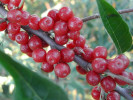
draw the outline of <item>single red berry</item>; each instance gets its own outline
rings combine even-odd
[[[32,52],[27,52],[29,53],[25,53],[30,57],[32,57]]]
[[[4,22],[0,23],[0,31],[4,31],[7,27],[7,22]],[[0,20],[2,19],[1,17]]]
[[[101,88],[97,86],[93,88],[91,94],[94,99],[99,100],[100,99],[101,89]]]
[[[121,59],[117,58],[114,59],[110,61],[109,61],[108,65],[108,69],[113,73],[115,74],[119,74],[123,72],[125,70],[123,61]]]
[[[127,85],[128,83],[122,80],[115,78],[116,83],[123,86],[123,85]],[[126,78],[130,79],[129,73],[125,71],[123,71],[123,72],[118,75],[120,75]]]
[[[75,54],[79,55],[83,55],[81,54],[84,53],[83,49],[81,47],[77,47],[75,46],[73,50],[74,50]]]
[[[18,10],[22,10],[24,5],[24,2],[20,8],[17,7],[20,5],[16,5],[11,2],[9,2],[7,6],[8,10],[12,10],[18,8]]]
[[[124,64],[124,65],[125,70],[128,66],[130,62],[128,58],[128,57],[123,54],[119,55],[115,58],[118,58],[122,60]]]
[[[54,65],[52,64],[57,64],[59,61],[61,57],[60,52],[56,49],[53,49],[49,50],[46,56],[46,59],[49,64]]]
[[[58,15],[59,11],[55,9],[49,11],[48,16],[52,18],[55,22],[60,20],[60,19]]]
[[[40,18],[36,15],[31,15],[29,19],[29,24],[28,24],[30,28],[32,28],[34,30],[39,30],[40,29],[39,24]]]
[[[39,25],[42,30],[47,32],[53,29],[54,27],[54,20],[50,17],[47,16],[47,17],[42,18],[39,23]]]
[[[53,65],[48,64],[50,63],[44,62],[43,61],[41,68],[43,71],[49,73],[53,71],[54,69]]]
[[[129,72],[129,77],[132,81],[133,79],[133,72]]]
[[[9,0],[0,0],[2,3],[7,4],[11,1]]]
[[[9,33],[16,34],[20,32],[20,25],[19,25],[16,23],[8,23],[8,25],[7,29]]]
[[[42,48],[43,47],[42,40],[37,36],[32,36],[29,40],[28,44],[31,49],[34,50],[38,48]]]
[[[77,65],[76,68],[77,72],[82,75],[86,75],[87,73],[88,72],[81,67],[82,66]]]
[[[68,21],[70,18],[74,16],[73,11],[68,7],[62,7],[59,11],[59,15],[60,19],[64,21]]]
[[[27,44],[29,40],[29,36],[26,32],[22,31],[21,31],[16,35],[15,39],[17,43],[22,44]]]
[[[68,63],[68,62],[72,62],[74,59],[75,55],[73,50],[66,48],[62,49],[61,48],[60,54],[61,52],[61,57],[62,61]]]
[[[44,41],[42,41],[43,48],[50,46],[48,45],[50,44],[48,44]]]
[[[102,58],[97,58],[93,60],[92,65],[93,70],[98,73],[102,73],[106,71],[107,67],[107,65],[108,65],[106,60]]]
[[[67,35],[63,35],[61,36],[55,36],[55,42],[60,45],[64,45],[65,44],[68,42],[68,38]]]
[[[116,86],[116,84],[114,80],[114,79],[109,76],[106,77],[101,80],[101,85],[103,89],[106,93],[114,90]]]
[[[46,60],[46,51],[44,49],[40,48],[36,49],[35,49],[32,54],[32,57],[35,62],[45,62]]]
[[[89,84],[93,86],[95,86],[99,84],[100,80],[100,75],[97,73],[93,71],[89,71],[86,75],[86,79],[88,83]]]
[[[80,18],[76,17],[71,17],[73,18],[69,19],[68,24],[69,29],[72,31],[79,31],[82,27],[83,26],[83,22]]]
[[[74,40],[75,45],[78,47],[79,47],[83,48],[85,44],[86,41],[85,36],[84,38],[81,34],[76,40]]]
[[[120,94],[114,91],[110,92],[107,96],[107,100],[120,100]]]
[[[31,52],[33,51],[29,48],[28,44],[21,44],[20,47],[21,52],[26,53]]]
[[[64,35],[66,35],[68,31],[67,23],[62,21],[57,21],[54,26],[54,29],[55,35],[59,36]]]
[[[21,11],[22,15],[21,21],[18,23],[21,25],[28,25],[30,16],[29,12],[25,11]]]
[[[107,55],[107,49],[104,47],[102,46],[98,46],[94,49],[93,54],[94,59],[97,58],[101,58],[106,59]]]
[[[78,31],[69,31],[67,34],[68,38],[73,39],[71,40],[75,40],[80,36],[80,32]]]
[[[67,48],[72,49],[75,47],[75,43],[74,45],[73,41],[69,41],[66,45]]]
[[[60,63],[56,65],[54,71],[57,77],[58,76],[60,78],[64,78],[68,76],[69,75],[71,70],[70,69],[69,65],[65,63]]]
[[[11,34],[13,33],[8,32],[8,37],[13,41],[15,41],[16,34]]]
[[[19,23],[21,21],[22,15],[21,11],[14,9],[12,10],[11,10],[7,13],[7,17],[8,21],[9,21],[13,23]]]

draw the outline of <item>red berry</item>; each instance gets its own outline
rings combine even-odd
[[[16,34],[20,32],[20,25],[19,25],[16,23],[8,23],[8,27],[7,28],[8,32],[13,33],[11,34]]]
[[[4,31],[7,27],[7,22],[4,22],[0,23],[0,31]],[[0,20],[2,19],[1,17]]]
[[[13,33],[8,32],[8,36],[11,40],[15,41],[16,34],[11,34]]]
[[[10,4],[11,3],[15,5],[19,5],[21,1],[22,0],[10,0]]]
[[[103,89],[106,93],[114,90],[116,86],[116,84],[114,80],[114,79],[109,76],[106,77],[101,80],[101,85]]]
[[[86,79],[88,83],[89,84],[93,86],[95,86],[99,84],[100,80],[100,75],[97,73],[93,71],[89,71],[86,75]]]
[[[80,36],[80,32],[78,31],[71,31],[67,33],[68,38],[71,38],[69,39],[75,40]]]
[[[60,45],[64,45],[65,44],[68,42],[68,38],[67,35],[63,35],[61,36],[55,36],[55,42]]]
[[[11,1],[9,0],[0,0],[2,3],[7,4]]]
[[[11,2],[9,2],[7,6],[8,10],[12,10],[18,8],[19,5],[16,5]],[[17,10],[22,10],[24,5],[24,2],[23,5]]]
[[[80,55],[85,52],[83,50],[81,47],[74,47],[74,50],[75,54]]]
[[[29,36],[26,32],[22,31],[18,33],[15,38],[16,42],[20,44],[27,44],[29,39]]]
[[[80,18],[76,17],[72,17],[68,22],[68,26],[71,31],[78,31],[82,28],[83,24],[83,22]]]
[[[36,15],[31,15],[29,19],[29,24],[28,24],[30,28],[32,28],[34,30],[39,30],[40,29],[39,24],[40,18]]]
[[[77,72],[81,74],[82,75],[88,74],[86,73],[88,72],[81,67],[82,66],[77,65],[76,68]]]
[[[41,68],[43,71],[49,73],[53,71],[54,69],[53,65],[48,64],[50,63],[44,62],[43,61]]]
[[[81,34],[76,40],[74,40],[75,45],[78,47],[79,47],[83,48],[85,44],[86,41],[85,36],[84,38]]]
[[[133,79],[133,72],[129,72],[129,77],[132,81]]]
[[[60,20],[60,19],[58,15],[59,11],[55,9],[49,11],[48,16],[52,18],[55,22]]]
[[[75,47],[75,43],[74,45],[73,41],[69,41],[66,45],[67,48],[72,49]]]
[[[28,44],[21,44],[20,47],[21,52],[26,53],[32,52],[33,51],[29,48]]]
[[[39,23],[39,25],[42,30],[47,32],[48,31],[52,30],[54,26],[54,20],[50,17],[45,17],[41,19]]]
[[[120,100],[120,94],[116,93],[118,92],[113,91],[111,92],[107,95],[107,100]]]
[[[62,21],[57,21],[55,24],[54,29],[55,35],[59,36],[64,35],[66,35],[68,31],[67,23]]]
[[[29,12],[25,11],[21,11],[22,15],[21,21],[18,23],[21,25],[28,25],[30,16]]]
[[[100,99],[101,89],[101,88],[97,86],[93,88],[91,94],[94,99],[99,100]]]
[[[68,62],[72,62],[74,59],[75,55],[73,50],[66,48],[65,48],[60,51],[61,55],[61,57],[62,61],[68,63]]]
[[[73,17],[74,14],[73,14],[72,10],[68,7],[62,7],[59,11],[59,15],[60,19],[64,21],[68,21],[71,17]]]
[[[38,48],[39,49],[35,49],[32,54],[33,60],[36,62],[45,62],[46,60],[46,51],[44,49]]]
[[[60,52],[56,49],[52,49],[50,50],[49,50],[46,56],[47,62],[52,65],[58,63],[61,57]]]
[[[42,40],[38,37],[34,35],[35,36],[32,36],[29,40],[28,44],[31,49],[34,50],[38,48],[42,48],[43,44],[42,45]]]
[[[97,58],[101,58],[106,59],[107,55],[107,49],[104,47],[102,46],[98,46],[94,49],[93,54],[94,59]]]
[[[108,69],[113,73],[115,74],[119,74],[123,72],[125,70],[123,61],[121,59],[117,58],[114,59],[110,61],[109,61],[108,65]]]
[[[25,53],[30,57],[32,57],[32,52],[27,52],[29,53]]]
[[[68,76],[69,75],[71,70],[70,69],[69,65],[65,63],[60,63],[56,65],[54,71],[57,77],[58,76],[60,78],[64,78]]]
[[[127,85],[129,83],[126,83],[126,82],[119,79],[115,78],[116,83],[118,83],[120,85]],[[128,72],[124,71],[118,75],[124,76],[124,77],[129,79],[130,77]]]
[[[97,58],[93,60],[92,65],[93,70],[98,73],[102,73],[106,71],[107,67],[107,61],[105,59],[101,58]]]
[[[22,15],[21,11],[14,9],[12,10],[11,10],[7,13],[7,17],[8,21],[9,21],[13,23],[19,23],[21,21]]]

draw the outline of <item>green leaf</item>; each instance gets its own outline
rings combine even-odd
[[[130,33],[129,30],[128,26],[117,11],[108,3],[107,4],[106,0],[97,0],[97,3],[99,10],[100,15],[103,23],[107,31],[111,37],[116,47],[117,48],[118,54],[122,53],[126,51],[131,47],[132,43],[132,38]]]
[[[32,71],[20,64],[16,62],[11,58],[5,54],[0,50],[0,64],[11,74],[14,79],[16,87],[15,90],[14,100],[68,100],[68,98],[65,92],[58,86],[48,79],[39,75],[36,73]]]

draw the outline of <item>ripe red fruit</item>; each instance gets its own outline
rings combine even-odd
[[[74,50],[75,54],[80,55],[85,52],[83,50],[81,47],[74,47]]]
[[[63,35],[61,36],[55,36],[55,42],[60,45],[64,45],[65,44],[68,42],[68,38],[67,35]]]
[[[97,73],[93,71],[89,71],[86,75],[86,79],[88,83],[89,84],[93,86],[95,86],[99,84],[100,80],[100,75]]]
[[[43,48],[50,46],[48,45],[50,44],[48,44],[44,41],[42,41]]]
[[[102,58],[97,58],[93,60],[92,65],[93,70],[98,73],[102,73],[106,71],[107,67],[107,65],[108,65],[106,60]]]
[[[54,31],[56,36],[66,35],[68,31],[67,23],[62,21],[57,21],[54,26]]]
[[[47,17],[42,18],[39,23],[39,25],[42,30],[47,32],[53,29],[54,25],[54,20],[50,17],[47,16]]]
[[[22,44],[27,44],[29,39],[29,35],[25,32],[24,31],[20,31],[17,35],[16,33],[15,39],[17,43]]]
[[[129,83],[126,83],[126,82],[119,79],[115,78],[116,83],[120,85],[127,85]],[[123,71],[123,72],[118,75],[120,75],[125,77],[126,78],[130,78],[129,73],[125,71]]]
[[[22,15],[21,11],[14,9],[12,10],[11,10],[7,13],[7,17],[8,21],[9,21],[13,23],[19,23],[21,21]]]
[[[55,22],[60,20],[60,19],[58,15],[59,11],[55,9],[49,11],[48,16],[52,18]]]
[[[81,67],[82,66],[77,65],[76,68],[77,72],[82,75],[86,75],[87,73],[88,72]]]
[[[78,31],[69,31],[67,34],[68,38],[73,39],[71,40],[75,40],[80,36],[80,32]]]
[[[64,78],[68,76],[69,75],[71,70],[70,69],[69,65],[65,63],[60,63],[56,65],[54,71],[57,77],[58,76],[60,78]]]
[[[32,52],[32,57],[35,62],[45,62],[46,60],[46,51],[44,49],[40,48],[36,49]]]
[[[133,79],[133,72],[129,72],[129,77],[132,81]]]
[[[68,62],[72,62],[74,59],[75,55],[73,50],[66,48],[62,49],[61,48],[60,54],[61,52],[61,57],[62,61],[68,63]]]
[[[118,92],[113,91],[111,92],[107,95],[107,100],[120,100],[120,94],[116,93]]]
[[[48,63],[52,65],[58,63],[61,57],[60,52],[56,49],[53,49],[49,50],[46,56],[46,59]]]
[[[40,29],[39,24],[40,18],[36,15],[31,15],[29,19],[29,24],[28,24],[30,28],[32,28],[34,30],[39,30]]]
[[[67,48],[72,49],[75,47],[75,43],[74,45],[73,41],[69,41],[66,45]]]
[[[11,34],[13,33],[8,32],[8,37],[13,41],[15,41],[16,34]]]
[[[16,8],[18,8],[19,5],[18,4],[16,5],[11,2],[9,2],[7,6],[8,10],[12,10]],[[24,2],[23,5],[17,10],[22,10],[24,5]]]
[[[44,62],[43,61],[41,68],[43,71],[49,73],[53,71],[54,69],[53,65],[48,64],[50,63]]]
[[[64,21],[68,21],[71,17],[73,17],[74,14],[73,14],[72,10],[68,7],[62,7],[59,11],[59,15],[60,19]]]
[[[94,59],[97,58],[101,58],[106,59],[107,55],[107,49],[104,47],[102,46],[98,46],[94,49],[93,54]]]
[[[91,94],[94,99],[99,100],[100,99],[101,89],[101,88],[97,86],[93,88]]]
[[[0,31],[4,31],[7,27],[7,22],[4,22],[0,23]],[[2,19],[1,17],[0,20]]]
[[[29,53],[25,53],[30,57],[32,57],[32,52],[27,52]]]
[[[9,0],[0,0],[2,3],[7,4],[11,1]]]
[[[83,26],[83,22],[80,18],[76,17],[71,17],[73,18],[69,19],[68,24],[69,29],[72,31],[79,31],[82,27]]]
[[[20,25],[19,25],[16,23],[8,23],[8,27],[7,28],[8,32],[13,33],[11,34],[16,34],[20,32]]]
[[[20,47],[21,52],[26,53],[32,52],[33,51],[29,48],[28,44],[21,44]]]
[[[108,69],[113,73],[115,74],[119,74],[123,72],[125,70],[123,61],[121,59],[117,58],[114,59],[110,61],[109,61],[108,65]]]
[[[116,84],[114,80],[114,79],[109,76],[106,77],[101,80],[101,85],[103,89],[106,93],[114,90],[116,86]]]
[[[21,21],[18,23],[21,25],[28,25],[30,16],[29,12],[25,11],[21,11],[22,15]]]
[[[31,49],[34,50],[38,48],[42,48],[43,44],[42,46],[42,40],[38,37],[34,35],[35,36],[32,36],[29,40],[28,44]]]
[[[81,34],[75,41],[74,39],[74,44],[78,47],[79,47],[83,48],[85,44],[86,41],[85,36],[84,38]]]

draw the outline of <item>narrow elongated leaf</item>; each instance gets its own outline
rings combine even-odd
[[[105,1],[107,0],[97,0],[97,3],[99,10],[100,15],[103,23],[107,31],[111,37],[117,49],[118,53],[118,54],[122,53],[126,51],[130,48],[132,44],[132,40],[131,35],[129,31],[128,25],[126,24],[120,15],[110,4]]]
[[[32,71],[20,64],[15,61],[5,54],[0,50],[0,64],[11,74],[14,79],[16,87],[15,90],[14,100],[68,100],[68,98],[65,92],[58,86],[48,79],[39,75],[36,73]]]

